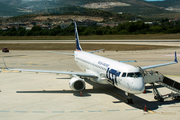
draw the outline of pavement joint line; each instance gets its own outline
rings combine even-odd
[[[3,111],[3,110],[0,110],[0,113],[10,113],[10,112],[14,112],[14,113],[46,113],[47,111]],[[65,112],[65,111],[51,111],[51,113],[82,113],[86,111],[69,111],[69,112]],[[93,113],[93,112],[103,112],[102,110],[90,110],[86,112],[92,112]],[[121,110],[107,110],[106,112],[117,112]],[[131,110],[138,110],[138,109],[131,109]],[[130,109],[129,109],[130,110]],[[105,111],[104,112],[105,112]]]
[[[109,112],[119,111],[121,110],[106,110]]]
[[[45,111],[31,111],[34,113],[45,113]]]
[[[27,113],[27,111],[14,111],[17,113]]]
[[[176,113],[172,112],[155,112],[151,110],[148,110],[147,113],[143,113],[146,114],[155,114],[170,115],[176,115]],[[46,113],[46,111],[32,111],[32,113]],[[68,113],[82,113],[85,111],[71,111]],[[102,110],[90,110],[87,112],[102,112]],[[28,111],[13,111],[16,113],[28,113]],[[65,113],[65,111],[52,111],[52,113]],[[8,111],[0,110],[0,113],[10,113],[10,111]],[[107,110],[107,112],[116,112],[121,110]],[[125,111],[137,110],[139,109],[125,109]]]
[[[125,109],[125,111],[135,110],[139,110],[137,109]]]
[[[64,113],[64,111],[52,111],[52,113]]]
[[[0,110],[0,112],[9,112],[11,111],[6,111]]]
[[[70,113],[80,113],[84,111],[82,111],[70,111]]]
[[[96,110],[98,111],[87,111],[90,112],[103,112],[100,110]]]

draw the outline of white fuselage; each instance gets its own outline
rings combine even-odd
[[[110,84],[128,93],[135,94],[142,93],[144,90],[144,82],[143,78],[140,73],[138,68],[135,68],[134,66],[123,63],[107,58],[90,53],[82,51],[75,51],[74,54],[76,63],[81,69],[87,73],[89,73],[98,76],[98,78],[93,80],[99,83],[106,84]]]

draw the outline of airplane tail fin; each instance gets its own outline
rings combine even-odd
[[[76,50],[81,51],[82,51],[82,49],[80,45],[79,40],[78,32],[76,22],[74,20],[75,32],[75,36],[76,46]]]

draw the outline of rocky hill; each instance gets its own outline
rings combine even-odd
[[[26,22],[35,20],[36,21],[47,21],[52,22],[75,20],[82,21],[86,20],[90,20],[100,22],[114,22],[129,21],[133,20],[138,17],[137,16],[129,14],[120,14],[112,12],[95,9],[88,8],[84,8],[75,6],[73,7],[65,7],[54,9],[43,10],[38,12],[38,14],[34,14],[18,16],[7,19],[7,21],[16,22],[16,21],[21,22]]]
[[[172,8],[170,7],[176,5],[176,9],[178,8],[177,6],[180,5],[180,2],[179,4],[178,0],[166,0],[162,2],[146,2],[143,0],[0,0],[0,3],[8,5],[14,8],[13,12],[6,11],[7,10],[12,8],[8,7],[5,7],[3,8],[5,11],[0,11],[0,16],[2,13],[2,12],[8,16],[12,15],[13,14],[14,16],[17,15],[31,12],[34,13],[39,12],[39,10],[43,11],[43,10],[47,12],[47,11],[51,11],[55,8],[56,9],[61,7],[74,6],[82,6],[88,8],[93,8],[98,9],[115,12],[117,13],[120,12],[133,14],[138,15],[146,15],[161,14],[172,13],[172,12],[167,10],[170,10],[165,8]],[[21,12],[19,11],[20,9],[21,11]]]

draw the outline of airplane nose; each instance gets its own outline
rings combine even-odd
[[[133,82],[132,87],[131,88],[132,92],[137,93],[142,93],[144,91],[145,87],[143,78],[137,78],[139,79],[135,80],[137,82]]]

